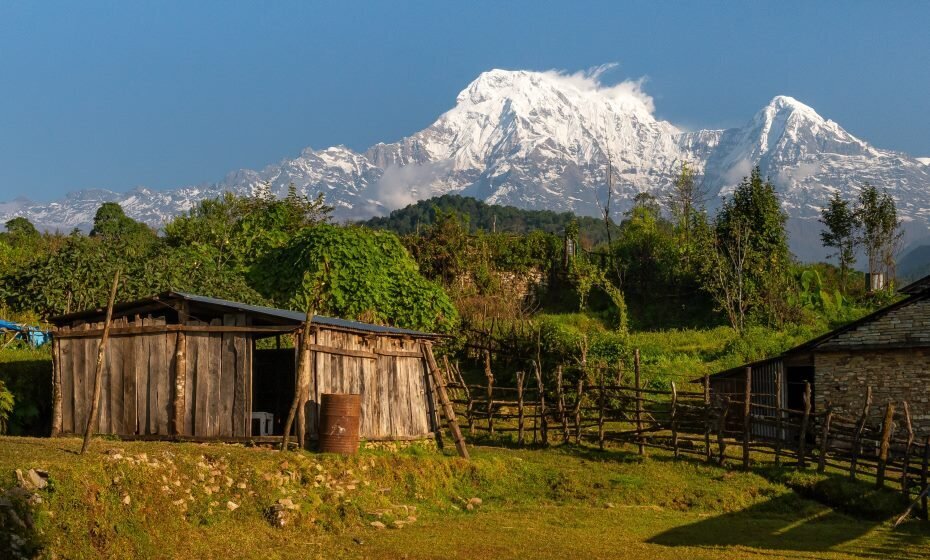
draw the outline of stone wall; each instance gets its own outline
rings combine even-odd
[[[833,337],[818,347],[822,349],[834,349],[851,348],[859,346],[867,346],[888,345],[892,346],[909,345],[917,345],[930,346],[930,299],[918,299],[910,303],[889,311],[879,317]]]
[[[836,412],[845,416],[858,417],[864,404],[867,387],[872,386],[873,404],[871,415],[874,420],[880,417],[886,404],[893,400],[898,408],[905,399],[910,407],[914,430],[925,434],[930,432],[930,348],[899,348],[897,349],[867,350],[823,351],[815,353],[815,383],[814,398],[816,410],[824,410],[827,400],[832,403]]]

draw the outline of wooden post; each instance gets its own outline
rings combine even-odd
[[[565,411],[565,403],[563,385],[562,366],[557,366],[557,373],[556,386],[557,394],[557,408],[562,427],[563,443],[568,443],[568,432],[567,417]]]
[[[102,336],[98,348],[94,380],[93,397],[84,436],[82,447],[80,453],[84,454],[88,448],[92,434],[97,424],[105,354],[112,318],[112,314],[116,296],[120,274],[119,268],[115,273],[111,289]]]
[[[641,381],[640,358],[640,352],[638,348],[634,350],[634,372],[635,394],[636,403],[635,404],[635,415],[638,446],[638,453],[644,456],[645,449],[642,431],[643,431],[642,414],[642,394],[640,385]]]
[[[775,388],[776,392],[775,405],[775,427],[776,435],[774,445],[774,459],[776,466],[781,464],[781,449],[784,436],[782,425],[782,390],[782,366],[776,368]]]
[[[523,394],[524,386],[524,372],[519,370],[516,374],[518,407],[518,443],[521,447],[524,443],[524,392]]]
[[[599,382],[598,423],[598,443],[600,451],[604,449],[605,439],[605,409],[606,405],[605,382],[606,370],[602,368]]]
[[[60,342],[56,337],[56,333],[53,332],[51,349],[52,357],[52,410],[51,437],[59,437],[62,427],[62,399],[61,376],[61,367],[59,355],[60,349]]]
[[[297,435],[300,448],[303,448],[305,442],[305,390],[307,394],[306,398],[309,398],[310,373],[310,361],[312,354],[310,349],[311,343],[311,325],[315,310],[308,307],[305,317],[303,332],[299,334],[298,347],[297,376],[293,401],[285,423],[281,449],[283,451],[287,450],[292,427],[296,417],[298,422],[297,429]]]
[[[186,408],[186,391],[187,361],[186,357],[187,349],[187,341],[184,331],[178,331],[176,339],[176,351],[175,355],[176,369],[175,389],[173,404],[173,410],[171,432],[175,435],[181,435],[184,429]]]
[[[833,412],[831,403],[827,401],[824,422],[821,434],[820,450],[818,458],[817,472],[822,473],[825,471],[826,461],[826,455],[829,448],[829,435]]]
[[[536,361],[534,364],[534,369],[537,381],[538,390],[539,406],[538,412],[540,428],[540,435],[542,446],[548,446],[548,434],[547,430],[548,426],[546,406],[545,401],[545,390],[542,378],[540,362]]]
[[[712,452],[710,440],[710,436],[712,428],[711,423],[711,407],[709,374],[705,372],[703,379],[703,385],[705,412],[705,447],[706,459],[708,462],[712,461]]]
[[[861,451],[861,438],[868,418],[870,407],[872,403],[872,391],[871,386],[867,387],[866,397],[862,412],[856,426],[856,430],[854,436],[852,455],[850,459],[850,478],[856,479],[858,458]]]
[[[487,424],[489,435],[494,435],[493,412],[493,395],[494,377],[491,369],[490,360],[490,354],[489,350],[484,350],[485,364],[485,373],[487,380],[487,401],[486,405],[487,419]]]
[[[907,437],[902,470],[901,488],[903,495],[907,498],[910,494],[910,480],[909,475],[913,443],[915,438],[908,402],[904,400],[903,406],[906,430],[907,430]]]
[[[580,377],[577,384],[576,393],[577,395],[574,412],[575,436],[575,443],[579,445],[581,437],[581,411],[584,387],[584,379]]]
[[[745,381],[743,405],[743,426],[742,465],[745,470],[749,470],[751,428],[751,404],[752,382],[752,367],[745,367]]]
[[[800,468],[806,468],[807,438],[807,433],[811,410],[811,387],[809,382],[805,382],[804,397],[804,407],[800,431],[799,437],[798,458],[798,464]]]
[[[426,359],[428,368],[432,376],[443,411],[446,418],[447,424],[455,442],[457,450],[460,456],[466,460],[470,458],[465,442],[460,431],[452,404],[449,399],[446,387],[432,352],[432,343],[428,341],[421,342],[421,351]]]
[[[729,397],[724,396],[720,398],[721,406],[721,412],[718,420],[717,431],[717,435],[719,450],[718,465],[724,465],[726,454],[726,446],[725,437],[726,419],[728,414],[730,403]]]
[[[671,424],[672,440],[673,454],[675,458],[679,458],[677,422],[677,389],[674,380],[671,384]]]
[[[885,414],[882,425],[882,431],[879,456],[876,479],[876,487],[883,487],[889,452],[891,435],[893,422],[893,417],[895,408],[893,402],[887,402]]]
[[[930,468],[930,435],[926,435],[924,441],[924,446],[922,460],[921,472],[922,502],[921,507],[924,519],[930,518],[930,511],[928,511],[927,491],[928,487],[928,468]]]

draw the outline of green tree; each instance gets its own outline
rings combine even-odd
[[[791,256],[788,247],[785,225],[787,217],[781,208],[773,183],[763,179],[758,166],[736,188],[732,197],[725,201],[714,221],[714,231],[707,245],[710,258],[706,259],[705,276],[708,280],[708,289],[719,303],[726,299],[732,302],[722,306],[744,310],[737,313],[739,325],[734,324],[731,315],[731,324],[740,331],[746,325],[742,317],[748,312],[761,322],[780,325],[793,316],[790,293],[794,286],[790,276]]]
[[[692,233],[693,225],[696,215],[703,211],[706,196],[706,192],[696,181],[695,172],[687,162],[682,162],[679,174],[675,181],[668,197],[669,207],[671,211],[682,252],[686,260],[690,258],[689,251],[692,246]]]
[[[840,269],[840,284],[842,293],[846,294],[846,282],[849,270],[856,261],[856,251],[859,241],[858,231],[861,225],[860,216],[851,206],[849,202],[842,198],[838,193],[834,193],[827,207],[822,208],[820,222],[826,227],[820,234],[824,247],[832,248],[836,251],[831,255],[837,257]]]
[[[39,238],[40,234],[33,224],[27,218],[21,217],[16,217],[4,223],[6,231],[4,237],[9,240],[12,245],[24,241],[33,241]]]
[[[895,273],[895,258],[903,234],[893,198],[885,191],[880,191],[868,182],[860,192],[855,212],[861,224],[861,241],[865,248],[869,263],[869,274],[883,273],[887,279],[886,285],[887,289],[892,289]]]

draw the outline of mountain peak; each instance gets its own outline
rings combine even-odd
[[[767,116],[769,119],[781,117],[787,118],[795,115],[804,117],[807,120],[818,123],[823,123],[827,121],[817,113],[813,108],[790,96],[782,95],[777,95],[759,113],[760,116]]]

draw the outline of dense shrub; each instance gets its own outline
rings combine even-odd
[[[439,286],[421,276],[415,263],[395,234],[358,227],[345,227],[326,224],[306,229],[297,234],[283,247],[272,251],[253,266],[250,276],[257,288],[278,305],[292,309],[305,310],[318,296],[317,311],[324,314],[421,330],[448,332],[457,324],[458,315],[450,299]]]

